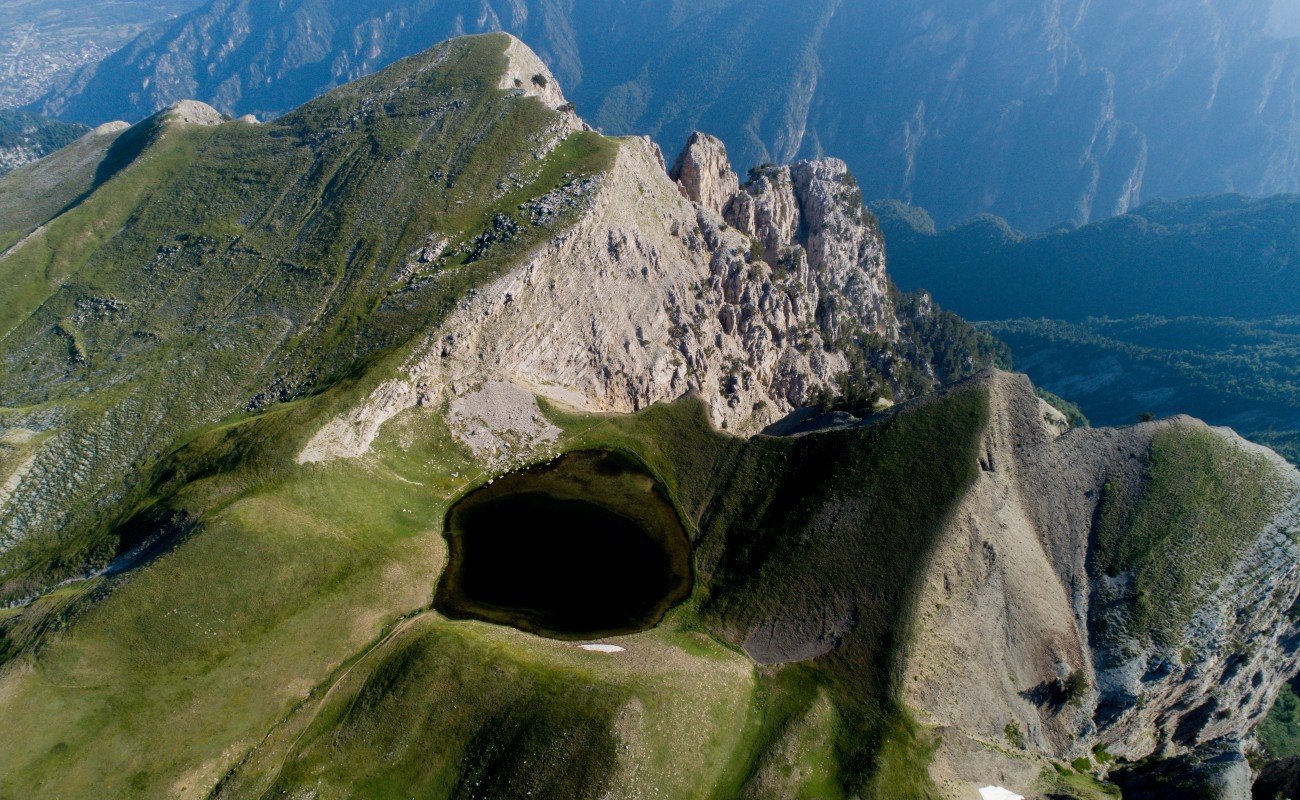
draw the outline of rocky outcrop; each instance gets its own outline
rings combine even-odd
[[[191,125],[208,126],[219,125],[226,121],[227,117],[208,104],[194,100],[182,100],[171,105],[160,114],[160,118],[165,121]]]
[[[630,412],[692,392],[704,397],[716,426],[732,432],[755,432],[786,415],[851,367],[846,350],[853,337],[874,336],[880,360],[887,366],[898,357],[888,347],[898,341],[900,324],[889,296],[883,241],[844,162],[828,159],[769,169],[741,188],[718,140],[701,134],[692,136],[669,178],[657,147],[647,139],[623,140],[613,168],[595,185],[584,189],[582,219],[518,268],[467,299],[405,366],[406,377],[386,384],[367,403],[330,424],[302,452],[304,462],[364,453],[385,420],[413,405],[437,405],[496,380],[509,381],[582,410]],[[913,365],[932,373],[928,362]]]
[[[96,525],[137,501],[126,481],[174,474],[166,459],[224,459],[221,449],[285,424],[275,458],[314,423],[301,463],[364,455],[386,421],[417,406],[434,409],[485,476],[555,450],[563,438],[538,396],[587,412],[629,412],[692,393],[718,428],[746,435],[784,418],[845,375],[870,375],[903,402],[920,390],[897,376],[939,372],[915,330],[957,331],[928,300],[891,293],[880,234],[845,163],[830,158],[759,169],[741,186],[716,139],[693,135],[671,175],[649,139],[604,140],[584,130],[551,77],[516,40],[481,36],[395,67],[391,78],[348,87],[295,119],[258,128],[232,123],[206,132],[216,142],[184,177],[199,177],[122,223],[123,237],[46,308],[6,345],[7,409],[0,445],[1,548]],[[762,665],[809,662],[839,683],[834,702],[907,703],[941,736],[934,777],[955,798],[993,782],[1031,795],[1041,766],[1104,746],[1119,758],[1214,762],[1225,787],[1240,784],[1239,750],[1285,677],[1297,670],[1300,552],[1290,533],[1300,526],[1300,478],[1275,457],[1184,417],[1118,430],[1071,430],[1022,377],[990,372],[946,394],[915,399],[869,420],[832,416],[850,432],[732,442],[705,435],[719,474],[696,489],[700,577],[711,582],[705,623]],[[1151,535],[1133,520],[1153,482],[1153,453],[1166,442],[1195,444],[1193,460],[1172,481],[1226,493],[1226,506],[1268,485],[1262,515],[1215,518],[1217,496],[1171,497],[1191,510],[1173,529],[1199,537],[1118,560],[1107,533]],[[322,137],[312,158],[235,209],[246,177],[237,144],[248,136],[279,146],[315,123]],[[128,131],[115,152],[144,160],[169,125],[221,123],[212,109],[194,103]],[[1181,571],[1157,610],[1179,624],[1139,623],[1150,581],[1140,570],[1156,559]],[[400,244],[354,272],[329,273],[359,240]],[[441,173],[449,153],[485,145],[469,188]],[[223,198],[218,215],[179,229],[172,209],[212,196]],[[237,219],[264,219],[254,236],[220,242],[207,233]],[[303,258],[297,230],[319,226],[319,257]],[[379,308],[346,336],[335,326],[352,309]],[[464,214],[414,214],[441,188],[442,202]],[[539,165],[546,180],[527,193],[519,164]],[[447,86],[477,68],[471,92],[448,99]],[[207,428],[241,410],[255,418],[229,430]],[[76,153],[66,153],[17,176],[38,178]],[[180,287],[193,290],[189,316],[173,315]],[[347,211],[359,228],[318,214],[323,206]],[[121,402],[83,403],[124,386]],[[67,393],[43,395],[43,384],[62,381]],[[788,429],[811,430],[821,423],[801,417]],[[284,414],[259,412],[301,396]],[[314,349],[342,355],[311,361]]]
[[[823,159],[763,170],[727,206],[724,213],[729,223],[762,244],[764,260],[786,271],[802,273],[805,263],[812,281],[807,287],[818,303],[818,321],[831,340],[862,332],[889,338],[896,336],[891,327],[892,309],[887,298],[884,241],[874,219],[863,209],[861,192],[845,163],[837,159]]]
[[[568,105],[558,82],[550,70],[535,53],[515,37],[511,37],[505,52],[506,67],[499,84],[499,88],[538,98],[544,105],[553,110],[558,110]]]
[[[1249,800],[1252,796],[1252,769],[1237,741],[1216,741],[1166,760],[1153,762],[1117,772],[1114,778],[1122,788],[1124,800]]]
[[[686,198],[721,215],[740,189],[739,178],[732,168],[723,143],[717,138],[696,131],[691,136],[670,172],[670,177],[677,182]]]

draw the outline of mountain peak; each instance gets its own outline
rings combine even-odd
[[[228,119],[209,104],[196,100],[189,99],[176,102],[164,109],[159,115],[161,119],[166,121],[205,126],[212,126],[221,124]]]
[[[568,105],[568,101],[565,97],[558,82],[550,70],[534,51],[518,38],[508,33],[488,35],[509,39],[504,53],[506,60],[506,68],[499,85],[501,89],[518,91],[524,95],[537,97],[549,108],[557,110]]]

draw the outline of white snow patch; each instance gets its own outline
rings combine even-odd
[[[979,789],[982,800],[1025,800],[1024,797],[1004,788],[995,786],[990,786]]]
[[[625,648],[619,646],[606,644],[585,644],[580,646],[582,650],[591,652],[608,653],[615,653],[624,652]]]

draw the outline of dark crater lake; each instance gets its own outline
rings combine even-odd
[[[435,596],[435,609],[452,618],[482,620],[553,638],[582,639],[637,632],[655,626],[671,606],[688,596],[691,588],[690,543],[679,518],[661,485],[636,461],[619,453],[578,451],[547,465],[510,474],[465,496],[449,509],[444,532],[450,546],[449,561]]]

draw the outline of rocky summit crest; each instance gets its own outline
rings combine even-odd
[[[828,159],[761,170],[742,188],[718,139],[696,133],[668,174],[658,148],[647,139],[623,139],[609,170],[585,186],[574,226],[467,300],[427,344],[413,353],[403,372],[372,399],[330,423],[302,452],[304,462],[362,455],[384,422],[405,409],[470,396],[485,405],[481,410],[458,405],[464,419],[452,423],[467,439],[483,420],[496,417],[493,398],[476,390],[481,386],[511,383],[580,410],[630,413],[692,393],[703,399],[716,426],[735,433],[755,433],[802,407],[852,393],[867,412],[875,400],[902,400],[991,364],[994,347],[958,320],[913,297],[896,296],[886,276],[883,239],[843,161]],[[935,339],[940,323],[953,327],[964,337]],[[493,458],[526,458],[526,452],[493,449]],[[515,433],[525,441],[533,435],[527,425]]]

